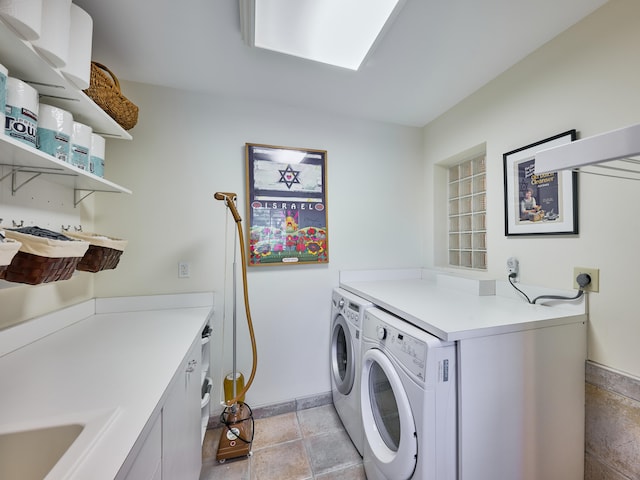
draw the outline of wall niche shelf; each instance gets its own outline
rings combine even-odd
[[[0,176],[0,182],[10,176],[12,184],[12,194],[16,193],[20,188],[38,176],[45,175],[49,181],[74,189],[74,205],[76,206],[85,198],[93,192],[125,193],[132,194],[130,190],[65,162],[5,135],[0,135],[0,167],[9,171]]]
[[[53,67],[37,53],[30,43],[19,38],[9,26],[0,19],[0,61],[9,71],[9,76],[18,78],[34,87],[39,92],[42,102],[62,108],[72,113],[75,120],[91,126],[95,133],[108,137],[132,140],[131,135],[126,131],[83,92],[65,78],[59,69]]]

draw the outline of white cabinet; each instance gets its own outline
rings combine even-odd
[[[162,411],[162,476],[166,479],[195,480],[199,478],[201,466],[201,345],[201,339],[199,335],[194,341],[183,363],[174,377],[172,384],[169,389]]]
[[[198,480],[200,473],[201,461],[201,366],[202,338],[198,334],[167,389],[164,402],[160,405],[141,434],[139,440],[131,451],[116,480]]]
[[[200,430],[200,354],[202,347],[202,331],[212,311],[214,296],[212,292],[96,298],[33,319],[0,332],[0,377],[5,385],[11,385],[11,391],[4,389],[0,397],[0,433],[24,428],[39,429],[57,425],[81,423],[88,425],[72,448],[67,450],[59,467],[60,477],[77,480],[148,480],[160,477],[166,480],[198,480],[201,459]],[[193,466],[178,474],[162,474],[162,455],[169,459],[184,455]],[[101,388],[87,388],[88,380],[97,380]]]
[[[153,421],[151,429],[145,438],[141,448],[135,454],[135,459],[124,476],[117,475],[124,480],[160,480],[161,476],[162,432],[161,415],[157,415]]]
[[[582,480],[584,476],[584,400],[586,348],[586,324],[581,322],[489,336],[459,340],[459,430],[460,480],[481,480],[512,479],[527,480]]]

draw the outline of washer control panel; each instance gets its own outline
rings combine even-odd
[[[334,290],[332,302],[335,313],[340,314],[357,327],[360,327],[362,317],[365,309],[373,305],[366,300],[355,296],[345,291]]]
[[[426,378],[425,370],[426,368],[427,344],[420,340],[404,332],[384,321],[368,314],[364,326],[363,334],[367,339],[376,340],[379,344],[379,348],[385,351],[385,353],[394,357],[417,378],[424,382]]]
[[[353,323],[359,326],[361,315],[361,309],[359,304],[353,302],[347,301],[343,307],[342,312],[343,316]]]

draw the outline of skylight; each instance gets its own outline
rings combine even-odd
[[[390,20],[399,9],[404,0],[240,0],[243,36],[249,45],[357,71],[386,25],[391,24]]]

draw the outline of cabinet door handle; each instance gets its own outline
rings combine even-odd
[[[190,360],[188,364],[188,366],[186,370],[187,373],[192,373],[195,369],[198,363],[197,360]]]

